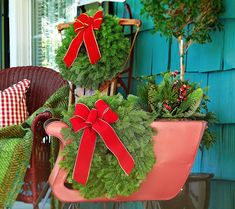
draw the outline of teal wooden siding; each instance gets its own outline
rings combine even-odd
[[[135,78],[136,76],[145,75],[149,75],[151,72],[153,56],[153,49],[152,44],[147,44],[146,46],[146,40],[148,43],[152,43],[154,39],[153,35],[148,31],[144,32],[141,32],[138,37],[136,46],[135,50],[134,69],[135,69],[134,74]],[[143,62],[142,60],[144,59],[145,61]]]
[[[235,207],[235,182],[233,181],[224,181],[220,180],[222,181],[212,181],[211,190],[212,190],[211,194],[210,209],[234,209]],[[212,192],[215,191],[217,192]]]
[[[193,44],[189,49],[187,59],[187,71],[189,72],[193,71],[194,72],[202,72],[217,71],[222,69],[223,46],[223,45],[224,31],[222,32],[215,32],[211,34],[213,42],[206,44],[200,45],[202,44]]]
[[[212,42],[204,45],[193,44],[189,50],[186,59],[186,78],[200,83],[202,87],[209,86],[208,93],[210,97],[209,109],[217,114],[219,122],[213,127],[211,127],[216,135],[217,141],[215,145],[209,150],[204,149],[199,151],[192,172],[207,172],[214,173],[216,179],[212,180],[210,209],[235,209],[235,0],[224,0],[226,12],[222,16],[221,20],[224,25],[224,30],[220,32],[212,32]],[[144,16],[140,15],[141,5],[139,0],[126,0],[131,6],[135,18],[142,20],[143,26],[137,40],[135,47],[134,76],[147,75],[154,74],[166,71],[169,62],[172,70],[179,69],[179,60],[178,45],[176,40],[172,40],[171,51],[171,58],[169,61],[169,40],[152,31],[153,27],[152,21]],[[116,10],[118,15],[123,16],[123,5],[117,3]],[[139,81],[133,80],[132,92],[136,94],[136,89]]]
[[[235,45],[235,17],[233,19],[227,19],[224,23],[224,40],[227,40],[225,41],[224,42],[224,61],[223,59],[224,65],[224,70],[234,69],[235,67],[235,51],[234,53]],[[234,3],[233,8],[235,8],[235,1],[233,1]],[[235,16],[235,12],[234,11],[234,16]]]
[[[215,112],[217,116],[220,123],[225,124],[234,123],[235,119],[235,93],[234,89],[235,79],[235,70],[231,70],[227,71],[223,71],[210,73],[208,74],[209,96],[211,100],[209,104],[209,108]]]

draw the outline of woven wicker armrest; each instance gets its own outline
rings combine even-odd
[[[42,136],[46,136],[46,134],[43,127],[44,122],[52,117],[52,113],[48,111],[44,111],[46,112],[39,113],[34,119],[32,123],[31,128],[33,135],[33,139],[32,156],[31,161],[32,165],[30,166],[34,167],[36,165],[37,161],[36,156],[37,158],[37,153],[36,155],[37,149],[35,148],[40,148],[38,147],[43,146],[41,142],[37,141],[39,138],[40,140],[44,137]],[[42,137],[38,137],[39,134]]]
[[[52,117],[52,113],[48,111],[44,111],[46,112],[39,113],[34,119],[32,123],[31,128],[31,129],[34,134],[37,129],[38,124],[39,122],[44,123],[44,122]]]
[[[42,178],[48,178],[50,171],[50,167],[49,156],[50,148],[49,142],[45,143],[42,143],[42,138],[47,135],[46,134],[43,127],[44,122],[52,117],[52,113],[48,111],[44,111],[46,112],[39,113],[34,119],[32,123],[31,128],[33,135],[33,143],[31,161],[31,167],[32,185],[38,185]],[[32,190],[34,202],[36,202],[37,196],[38,194],[37,187],[35,186],[31,188],[33,189]]]

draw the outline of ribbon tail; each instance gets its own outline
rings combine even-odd
[[[88,55],[89,59],[91,64],[96,64],[99,60],[101,57],[101,56],[98,44],[96,40],[93,28],[91,26],[87,28],[87,29],[84,33],[84,42]]]
[[[73,179],[79,183],[85,186],[88,180],[91,164],[95,148],[96,140],[96,132],[89,128],[86,128],[83,133],[80,144],[76,160],[73,172]]]
[[[118,161],[120,165],[127,175],[130,175],[131,172],[134,167],[134,160],[131,155],[125,147],[121,141],[118,137],[116,133],[112,127],[106,122],[102,120],[98,120],[94,125],[93,123],[93,129],[100,135],[108,149],[114,154]]]
[[[74,38],[70,44],[70,45],[65,55],[63,61],[64,59],[64,62],[69,69],[76,59],[81,46],[83,41],[83,32],[79,32],[75,38]]]

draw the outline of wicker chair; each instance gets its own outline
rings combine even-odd
[[[31,84],[30,89],[27,96],[27,103],[28,111],[30,115],[36,110],[41,107],[44,103],[56,90],[64,85],[67,85],[67,82],[55,71],[51,69],[43,67],[29,66],[22,67],[16,67],[0,70],[0,90],[3,90],[8,87],[12,85],[25,78],[30,80]],[[35,204],[39,194],[41,191],[44,184],[48,179],[50,172],[50,165],[49,161],[50,155],[50,149],[49,142],[41,143],[43,138],[46,136],[44,129],[42,127],[43,122],[51,117],[51,113],[47,112],[40,114],[36,116],[33,122],[31,127],[33,134],[33,146],[31,160],[29,168],[27,170],[23,187],[22,188],[22,192],[18,195],[18,200],[23,202]]]

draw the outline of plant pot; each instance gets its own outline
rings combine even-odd
[[[154,146],[154,150],[156,155],[157,161],[152,170],[148,175],[145,181],[141,185],[138,191],[127,197],[118,197],[110,199],[105,198],[85,199],[80,195],[79,191],[73,190],[66,187],[65,184],[68,172],[59,167],[59,163],[62,159],[61,155],[59,154],[55,165],[51,173],[49,180],[53,193],[57,198],[63,202],[97,202],[130,201],[162,200],[167,200],[176,196],[181,190],[187,179],[195,158],[202,137],[207,123],[203,121],[156,121],[151,125],[156,132],[153,138]],[[45,129],[48,135],[54,136],[60,140],[60,153],[66,145],[66,144],[60,132],[61,129],[69,126],[61,121],[48,121],[45,125]]]
[[[177,196],[171,200],[167,201],[162,201],[159,203],[161,207],[161,209],[208,209],[209,204],[210,192],[210,182],[213,177],[213,174],[205,173],[193,173],[188,177],[187,181]],[[151,207],[147,207],[146,209],[151,209]],[[151,205],[157,204],[156,203],[156,202],[152,204]]]

